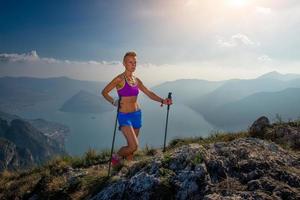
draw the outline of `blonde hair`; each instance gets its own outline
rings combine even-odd
[[[126,53],[123,58],[123,62],[124,62],[127,56],[133,56],[134,57],[138,55],[133,51],[129,51],[131,52],[126,52]]]

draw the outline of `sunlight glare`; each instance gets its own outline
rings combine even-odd
[[[237,7],[238,8],[246,6],[249,2],[249,0],[229,0],[229,4],[234,7]]]

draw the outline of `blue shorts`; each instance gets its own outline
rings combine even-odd
[[[142,124],[142,113],[140,109],[136,111],[128,113],[118,112],[118,116],[119,130],[121,130],[121,126],[132,126],[134,129],[141,128]]]

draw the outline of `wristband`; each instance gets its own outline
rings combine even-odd
[[[118,106],[118,99],[113,99],[114,100],[110,103],[114,106]]]

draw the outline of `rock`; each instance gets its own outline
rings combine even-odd
[[[178,148],[174,151],[170,157],[170,159],[167,163],[169,168],[174,171],[179,171],[185,169],[186,167],[190,167],[189,164],[194,160],[196,156],[200,156],[201,157],[205,156],[205,152],[204,147],[198,144],[188,144],[190,145],[185,145]]]
[[[298,200],[300,199],[300,195],[298,191],[297,193],[297,190],[295,190],[287,186],[283,186],[281,187],[282,186],[278,187],[274,190],[274,195],[280,197],[281,199]]]
[[[263,116],[258,119],[254,122],[250,128],[249,132],[251,136],[260,138],[262,139],[271,140],[277,143],[292,149],[296,150],[300,150],[300,123],[293,122],[287,123],[282,123],[270,125],[268,118],[267,118]]]
[[[172,179],[172,185],[174,185],[177,192],[176,197],[176,199],[200,199],[203,197],[206,190],[206,186],[208,181],[208,179],[206,176],[207,171],[206,171],[203,166],[199,167],[193,171],[184,170],[182,171]]]
[[[266,135],[266,139],[270,139],[275,142],[286,146],[292,149],[296,150],[300,150],[300,126],[296,124],[294,125],[296,126],[284,125],[278,125],[274,126],[274,128],[268,131]]]
[[[227,176],[226,175],[224,165],[222,161],[223,160],[209,160],[207,163],[207,169],[209,173],[211,180],[212,183],[215,183],[221,181],[222,179],[226,179]]]
[[[251,125],[249,132],[251,136],[256,137],[263,138],[265,133],[265,128],[270,126],[270,123],[268,118],[264,116],[263,116],[259,118]]]
[[[155,188],[159,183],[159,179],[155,178],[154,175],[150,175],[144,172],[141,172],[132,177],[131,178],[130,180],[126,180],[122,179],[106,188],[106,189],[99,193],[94,197],[93,196],[92,200],[98,200],[115,199],[113,200],[122,199],[135,199],[148,200],[153,199],[150,197],[154,195]]]
[[[114,183],[108,187],[103,190],[91,199],[92,200],[109,200],[107,199],[115,200],[119,200],[123,199],[123,197],[126,187],[129,181],[122,179],[115,183]]]
[[[28,149],[20,148],[10,141],[3,138],[0,138],[0,171],[6,170],[14,170],[20,168],[26,168],[30,167],[34,165],[34,160],[32,156],[32,155]]]
[[[141,172],[131,178],[129,181],[127,189],[128,190],[126,194],[127,194],[129,199],[139,199],[146,200],[151,199],[151,197],[153,194],[153,190],[155,187],[155,186],[159,184],[159,179],[155,177],[153,176],[155,175],[150,175],[144,172]],[[136,196],[138,198],[133,198]]]
[[[125,173],[120,180],[103,188],[97,195],[97,199],[194,199],[281,199],[297,199],[300,193],[299,177],[300,161],[299,154],[285,150],[273,142],[269,142],[258,138],[249,137],[237,139],[229,142],[219,142],[209,145],[205,148],[198,144],[191,144],[182,146],[171,151],[162,156],[153,158],[152,161],[141,164],[136,163],[137,167],[133,166],[135,175],[134,173],[127,177]]]

